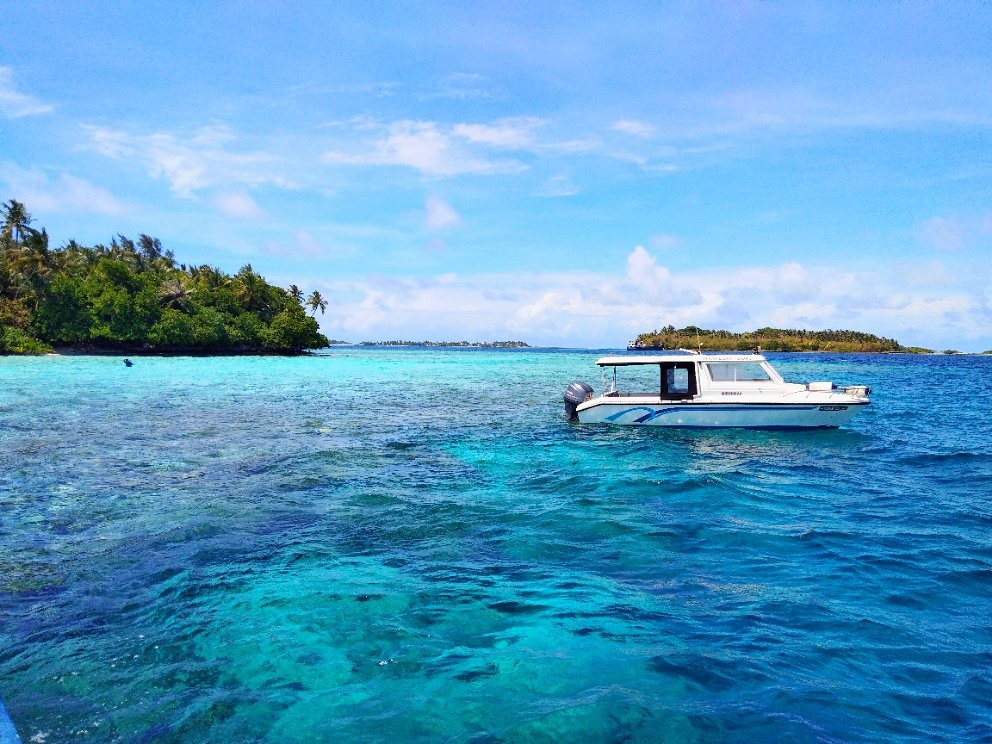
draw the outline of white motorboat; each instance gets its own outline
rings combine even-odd
[[[608,356],[597,361],[603,372],[603,394],[596,396],[591,386],[582,382],[571,382],[563,397],[569,419],[584,423],[684,427],[773,429],[836,428],[848,422],[856,413],[869,405],[870,388],[863,385],[838,386],[830,382],[789,383],[759,354],[705,354],[686,352],[681,354]]]

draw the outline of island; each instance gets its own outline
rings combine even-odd
[[[767,327],[748,332],[736,333],[724,330],[713,330],[690,326],[678,329],[670,324],[657,330],[640,334],[628,346],[628,350],[695,349],[701,348],[710,351],[752,350],[759,347],[764,351],[809,352],[934,353],[930,349],[903,346],[896,340],[858,331],[842,330],[831,330],[811,331],[800,329],[781,329]]]
[[[47,230],[32,227],[33,220],[23,204],[11,198],[0,209],[0,354],[43,354],[54,350],[68,353],[185,354],[294,354],[328,345],[328,339],[320,333],[315,313],[326,309],[326,300],[315,290],[307,299],[295,284],[285,289],[268,284],[248,263],[232,276],[212,266],[177,264],[172,252],[164,249],[158,239],[142,233],[136,241],[119,234],[107,245],[83,246],[72,240],[58,248],[50,248]]]

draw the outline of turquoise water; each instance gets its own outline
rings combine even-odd
[[[992,470],[990,358],[833,355],[769,355],[787,379],[870,384],[875,404],[844,429],[802,433],[582,427],[563,420],[561,393],[573,378],[599,385],[593,352],[357,349],[304,358],[139,358],[129,370],[117,358],[0,358],[0,693],[24,742],[335,741],[992,741]]]

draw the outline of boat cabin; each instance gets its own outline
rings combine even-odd
[[[784,382],[780,375],[767,363],[764,357],[756,354],[708,355],[691,353],[682,355],[616,357],[603,357],[596,362],[603,370],[603,396],[608,397],[657,397],[664,401],[676,401],[694,398],[703,390],[718,392],[722,390],[730,391],[757,390],[770,385],[779,385]]]

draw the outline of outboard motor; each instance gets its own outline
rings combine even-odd
[[[593,388],[585,382],[573,381],[567,388],[564,394],[565,410],[569,421],[577,420],[576,410],[577,406],[587,399],[593,392]]]

